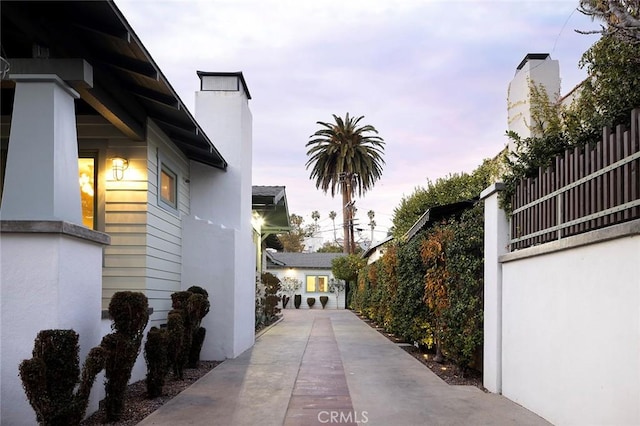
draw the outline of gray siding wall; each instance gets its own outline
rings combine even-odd
[[[182,289],[181,277],[182,261],[182,234],[181,215],[189,215],[190,196],[189,185],[187,181],[189,177],[189,163],[187,159],[171,142],[166,135],[151,121],[148,128],[147,172],[148,178],[147,203],[147,236],[146,253],[147,257],[146,274],[146,292],[150,304],[154,309],[154,313],[151,319],[151,325],[158,325],[165,322],[167,314],[171,307],[171,294]],[[159,166],[162,161],[177,175],[177,210],[171,210],[163,207],[158,200],[158,180]],[[186,287],[192,285],[187,283]]]
[[[98,229],[111,235],[111,245],[104,248],[103,283],[103,309],[107,309],[112,296],[117,291],[140,291],[145,293],[154,312],[151,318],[151,325],[159,325],[165,322],[167,313],[171,308],[171,293],[181,290],[182,240],[181,216],[189,213],[189,164],[186,158],[153,122],[148,124],[147,141],[134,141],[127,138],[107,121],[100,117],[79,117],[78,122],[79,152],[96,154],[99,167],[97,184],[98,206]],[[158,167],[160,161],[165,161],[178,176],[178,208],[174,210],[163,208],[158,201]],[[115,155],[129,159],[129,166],[122,181],[117,181],[112,177],[111,160]]]
[[[146,142],[130,140],[104,119],[96,116],[78,117],[78,127],[79,149],[81,153],[92,153],[97,156],[98,172],[97,186],[98,206],[98,229],[111,235],[111,245],[104,248],[103,279],[103,309],[107,309],[111,298],[115,292],[127,290],[145,292],[146,286],[147,205],[147,153]],[[117,181],[112,177],[111,160],[115,155],[129,159],[129,167],[125,172],[125,178],[121,181]]]

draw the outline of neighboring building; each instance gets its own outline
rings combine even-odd
[[[376,244],[372,245],[363,253],[362,257],[367,260],[368,265],[373,263],[379,259],[384,255],[386,246],[389,242],[393,240],[393,236],[389,236],[384,239]]]
[[[212,304],[211,311],[202,324],[208,331],[201,357],[219,360],[235,357],[253,345],[256,255],[251,220],[252,117],[248,105],[250,95],[242,73],[197,72],[202,86],[196,96],[196,122],[112,0],[81,2],[1,2],[2,55],[7,55],[10,68],[2,83],[0,131],[1,223],[0,339],[6,343],[0,349],[0,424],[34,424],[36,418],[26,399],[17,374],[19,361],[30,357],[37,331],[50,328],[73,328],[80,334],[81,360],[111,329],[104,312],[114,292],[125,290],[144,292],[153,310],[149,326],[165,324],[172,293],[196,285],[207,288]],[[89,412],[95,409],[103,391],[100,378],[96,383]],[[131,380],[144,377],[144,362],[140,356]]]
[[[252,202],[254,233],[254,242],[258,248],[257,253],[257,266],[256,270],[260,273],[264,272],[266,249],[283,250],[282,242],[278,239],[277,234],[287,232],[291,229],[286,194],[284,186],[252,186]]]
[[[439,206],[435,206],[428,209],[421,216],[403,236],[402,240],[406,241],[410,240],[420,231],[432,225],[434,222],[451,217],[458,217],[463,211],[472,207],[478,200],[464,200],[459,202]]]
[[[345,292],[343,291],[337,300],[334,293],[330,292],[329,285],[332,279],[335,279],[331,270],[332,266],[332,260],[345,255],[341,253],[278,253],[268,252],[267,257],[267,264],[266,271],[276,276],[281,280],[286,277],[297,278],[302,284],[300,289],[296,294],[302,295],[301,309],[308,309],[307,298],[313,296],[316,300],[313,309],[322,309],[319,297],[328,295],[329,299],[325,309],[345,309]],[[287,304],[287,309],[294,308],[293,299]]]

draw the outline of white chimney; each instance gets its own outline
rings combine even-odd
[[[556,102],[560,94],[560,84],[559,61],[551,59],[550,55],[546,53],[528,53],[517,67],[515,75],[508,87],[508,129],[515,132],[522,138],[526,138],[532,136],[531,124],[532,120],[530,99],[531,93],[531,84],[543,85],[551,102]],[[508,149],[513,150],[511,141]]]

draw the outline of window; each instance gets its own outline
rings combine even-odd
[[[159,179],[159,204],[164,207],[173,210],[177,210],[177,174],[162,161],[160,168]]]
[[[329,292],[328,286],[329,276],[320,276],[310,275],[306,277],[306,292]]]
[[[90,229],[97,229],[96,214],[96,179],[96,156],[88,156],[78,158],[79,179],[82,213],[82,219],[83,225]]]

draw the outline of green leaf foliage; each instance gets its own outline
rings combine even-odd
[[[348,185],[351,195],[357,192],[360,196],[372,188],[374,184],[382,176],[383,155],[385,142],[378,134],[377,130],[372,125],[359,125],[364,116],[354,117],[346,113],[345,118],[333,115],[334,123],[316,122],[321,128],[312,135],[306,145],[309,159],[306,164],[307,169],[311,167],[310,179],[315,180],[316,187],[334,196],[341,183],[340,176],[346,174],[354,178],[355,185]]]
[[[394,209],[393,226],[392,235],[396,238],[402,237],[420,217],[426,210],[432,207],[449,204],[478,197],[482,191],[495,181],[501,172],[502,162],[501,155],[493,159],[485,159],[482,164],[471,173],[457,173],[451,174],[444,178],[439,178],[434,182],[428,179],[426,188],[420,187],[416,188],[411,196],[402,198],[399,206]]]
[[[603,127],[613,128],[618,125],[629,126],[631,110],[640,107],[640,44],[632,44],[612,35],[605,35],[584,53],[580,62],[580,66],[587,69],[588,77],[576,90],[576,96],[573,102],[567,106],[551,101],[541,86],[531,85],[531,94],[532,118],[535,124],[535,135],[525,139],[512,132],[506,134],[515,142],[516,151],[505,158],[505,190],[501,194],[501,205],[507,212],[511,212],[511,199],[522,179],[537,177],[539,168],[554,167],[554,158],[563,153],[566,149],[581,148],[588,144],[595,144],[602,139]]]

